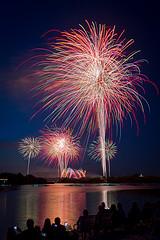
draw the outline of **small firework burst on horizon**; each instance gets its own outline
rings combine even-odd
[[[26,158],[30,157],[31,158],[35,158],[39,153],[41,149],[41,143],[39,138],[35,137],[27,137],[23,139],[19,142],[19,146],[18,148],[20,153]]]
[[[86,170],[81,169],[77,169],[67,168],[68,169],[64,169],[61,174],[61,178],[73,178],[78,179],[87,177],[86,176]]]
[[[28,175],[30,171],[30,160],[33,158],[37,157],[40,152],[41,148],[41,143],[39,138],[37,137],[27,137],[25,138],[20,141],[18,149],[21,154],[22,154],[25,159],[26,157],[28,161],[27,166],[27,170],[26,174]]]

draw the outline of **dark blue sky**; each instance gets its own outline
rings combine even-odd
[[[118,31],[125,29],[125,35],[128,39],[132,37],[135,41],[134,50],[142,50],[137,57],[139,59],[147,59],[149,63],[144,64],[142,70],[145,74],[159,86],[160,77],[159,70],[159,62],[160,24],[159,9],[157,1],[137,1],[119,1],[95,0],[89,1],[58,1],[48,0],[16,1],[1,1],[0,8],[0,28],[1,32],[0,43],[0,101],[1,105],[0,130],[0,171],[25,172],[26,163],[22,158],[17,151],[17,142],[22,138],[28,136],[38,136],[40,129],[45,126],[44,117],[42,113],[32,120],[30,118],[34,111],[33,106],[36,100],[31,98],[31,83],[24,77],[28,67],[21,69],[16,67],[29,56],[31,49],[38,47],[43,47],[45,43],[45,39],[41,37],[44,33],[50,29],[68,30],[71,28],[77,28],[79,24],[84,24],[85,19],[107,24],[111,26],[116,25]],[[137,137],[135,125],[131,129],[129,119],[125,119],[120,141],[116,139],[118,147],[118,155],[112,162],[112,171],[113,175],[125,175],[140,172],[151,175],[160,175],[160,143],[159,139],[160,133],[160,110],[159,105],[160,101],[159,97],[151,86],[146,86],[146,97],[151,109],[150,113],[146,110],[147,121],[144,124],[143,117],[138,113],[137,119],[139,120],[140,131]],[[50,172],[51,175],[53,170],[37,159],[32,161],[32,173],[43,174]],[[86,156],[84,161],[79,164],[92,173],[101,173],[100,166],[90,160]],[[81,140],[82,145],[84,140]]]

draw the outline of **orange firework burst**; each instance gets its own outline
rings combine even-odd
[[[58,165],[61,174],[62,171],[67,168],[69,162],[74,160],[78,158],[80,149],[80,145],[75,137],[74,138],[71,131],[67,129],[50,129],[46,128],[43,132],[42,140],[43,144],[42,148],[44,156],[48,159],[50,163],[53,162]]]

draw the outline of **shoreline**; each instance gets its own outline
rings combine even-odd
[[[160,184],[160,176],[145,176],[137,174],[132,176],[113,176],[108,178],[104,177],[88,177],[76,179],[77,178],[59,178],[55,177],[51,178],[47,178],[39,177],[31,175],[24,175],[20,173],[16,174],[12,173],[0,173],[0,186],[9,185],[25,185],[32,184],[30,185],[37,184],[54,184],[58,183],[67,184],[96,184],[113,185],[113,186],[118,184],[137,185],[142,185],[151,184],[156,185]]]

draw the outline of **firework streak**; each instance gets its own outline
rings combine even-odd
[[[147,103],[141,93],[144,94],[143,82],[149,82],[146,76],[141,74],[139,66],[144,61],[133,61],[133,57],[138,52],[133,52],[127,53],[129,48],[134,42],[132,39],[128,41],[123,37],[123,32],[119,34],[115,32],[115,27],[110,28],[105,25],[89,24],[86,20],[87,24],[87,30],[81,25],[79,29],[72,29],[68,31],[61,32],[56,41],[50,40],[48,49],[36,56],[35,55],[36,63],[33,64],[35,69],[35,75],[37,80],[36,85],[36,95],[41,99],[39,103],[41,107],[38,111],[51,109],[51,113],[46,117],[54,122],[59,118],[63,118],[65,127],[72,125],[73,128],[76,128],[79,134],[83,134],[86,129],[99,129],[100,143],[103,150],[101,154],[103,175],[106,176],[105,142],[106,134],[111,135],[113,124],[120,129],[124,120],[128,114],[130,119],[134,119],[138,128],[138,123],[136,119],[136,112],[139,107],[144,115],[143,101]]]

